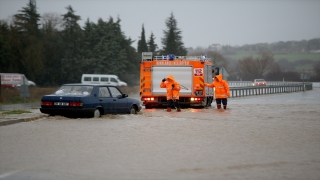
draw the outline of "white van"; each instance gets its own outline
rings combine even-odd
[[[124,82],[119,79],[118,76],[114,75],[104,74],[83,74],[81,79],[81,83],[84,84],[104,84],[118,86],[127,86],[127,83]]]

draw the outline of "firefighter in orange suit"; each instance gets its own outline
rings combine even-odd
[[[223,80],[221,74],[214,76],[214,80],[211,84],[205,83],[205,86],[211,87],[211,88],[215,87],[215,95],[217,107],[217,109],[221,109],[221,103],[223,104],[223,108],[226,109],[227,107],[227,97],[230,97],[230,91],[229,86],[227,82],[228,81]]]
[[[172,75],[168,75],[168,77],[163,79],[160,85],[160,88],[166,88],[167,90],[166,94],[167,102],[167,112],[169,112],[172,110],[170,109],[176,107],[178,112],[182,111],[181,110],[180,107],[179,102],[180,86],[178,82],[177,83]]]

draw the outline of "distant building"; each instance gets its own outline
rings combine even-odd
[[[208,49],[211,50],[218,51],[222,49],[222,46],[219,44],[211,44],[213,45],[209,45]]]

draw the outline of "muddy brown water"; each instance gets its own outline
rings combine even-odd
[[[143,109],[138,115],[105,115],[100,118],[68,118],[59,116],[42,118],[36,121],[23,123],[0,127],[0,179],[165,179],[180,180],[191,179],[286,179],[320,179],[320,88],[306,93],[302,92],[230,99],[227,111],[215,109],[215,103],[212,107],[205,109],[196,109],[192,108],[182,109],[182,112],[167,112],[163,109]]]

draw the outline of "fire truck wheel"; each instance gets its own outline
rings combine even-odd
[[[208,101],[207,97],[205,98],[204,99],[201,103],[201,104],[203,107],[207,107],[207,99]]]
[[[213,97],[208,97],[207,105],[208,107],[211,106],[211,105],[213,101]]]

